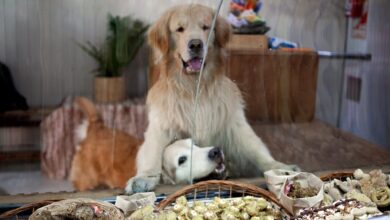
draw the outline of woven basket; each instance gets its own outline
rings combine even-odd
[[[330,181],[334,179],[338,179],[343,180],[347,179],[349,176],[349,178],[353,177],[353,172],[331,172],[333,173],[328,173],[320,176],[320,179],[325,182]]]
[[[224,197],[231,198],[246,196],[248,195],[256,197],[261,197],[274,204],[283,212],[289,217],[293,216],[283,205],[279,203],[272,193],[265,190],[249,184],[229,181],[219,180],[211,180],[209,181],[205,181],[190,185],[172,194],[163,200],[157,205],[157,209],[161,211],[174,203],[176,199],[182,196],[186,196],[188,198],[193,198],[193,200],[207,199],[211,199],[217,195],[224,195]]]
[[[46,200],[38,202],[37,202],[24,205],[18,208],[0,214],[0,219],[5,219],[14,218],[19,219],[18,216],[21,213],[29,211],[29,212],[33,213],[35,210],[47,205],[49,205],[54,202],[61,201],[59,200]]]

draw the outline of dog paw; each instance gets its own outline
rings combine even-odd
[[[294,171],[298,172],[301,171],[300,167],[298,165],[292,164],[285,164],[277,161],[273,161],[275,162],[270,163],[268,167],[268,170],[275,169],[282,169],[287,170]]]
[[[160,176],[149,176],[145,177],[141,176],[139,177],[135,177],[130,179],[127,183],[127,185],[125,189],[126,193],[129,194],[144,192],[148,192],[154,190],[155,187],[158,183],[160,178],[158,177]]]
[[[284,166],[287,166],[283,169],[294,171],[299,172],[301,171],[301,169],[298,165],[292,164],[288,164]]]

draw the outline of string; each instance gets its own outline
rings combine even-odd
[[[212,23],[209,34],[208,33],[208,38],[206,42],[206,47],[203,59],[201,65],[199,76],[197,82],[197,84],[195,96],[195,105],[193,115],[193,119],[192,123],[193,129],[191,141],[191,145],[190,166],[190,184],[193,184],[192,171],[193,150],[194,144],[194,139],[196,132],[196,126],[195,121],[196,123],[196,117],[198,106],[198,101],[200,86],[200,82],[202,78],[204,67],[205,61],[207,57],[208,51],[208,46],[215,28],[216,21],[223,2],[223,0],[220,0],[216,11],[214,15]]]

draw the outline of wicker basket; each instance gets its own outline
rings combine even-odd
[[[14,218],[19,219],[18,215],[21,213],[29,211],[29,212],[33,213],[35,210],[47,205],[49,205],[54,202],[61,201],[59,200],[46,200],[38,202],[37,202],[24,205],[18,208],[0,214],[0,219],[5,219]]]
[[[209,181],[205,181],[190,185],[172,194],[160,202],[157,207],[158,210],[162,210],[173,204],[177,198],[181,196],[185,196],[194,200],[206,199],[210,199],[216,196],[223,196],[228,198],[232,198],[246,196],[248,195],[256,197],[261,197],[265,199],[275,205],[285,214],[289,217],[293,216],[284,206],[279,203],[272,193],[265,190],[257,187],[253,185],[242,183],[229,181],[217,180],[211,180]]]
[[[328,173],[320,176],[320,179],[325,182],[330,181],[334,179],[336,179],[345,180],[345,179],[353,177],[353,172],[335,172],[331,173]]]

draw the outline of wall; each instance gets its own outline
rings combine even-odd
[[[292,1],[278,0],[264,0],[264,4],[262,14],[268,23],[268,25],[272,28],[268,34],[270,36],[274,36],[290,40],[298,43],[302,47],[311,48],[317,50],[324,50],[336,52],[344,52],[344,43],[346,28],[346,20],[344,14],[344,1],[336,0],[296,0]],[[342,60],[320,59],[317,88],[316,118],[317,118],[336,126],[339,110],[339,101],[341,93],[341,83],[343,72]]]
[[[362,39],[357,39],[352,36],[352,27],[355,26],[350,19],[347,50],[350,52],[359,52],[372,54],[372,61],[346,61],[344,92],[343,95],[341,125],[342,128],[377,144],[390,150],[390,73],[389,69],[390,63],[390,25],[388,21],[390,17],[388,10],[390,7],[390,1],[386,0],[369,0],[366,37]],[[361,79],[361,83],[360,100],[357,101],[346,98],[347,79],[350,75]],[[355,89],[357,95],[360,92]]]
[[[20,92],[26,96],[30,106],[50,106],[57,105],[68,95],[92,95],[92,76],[89,72],[94,68],[94,61],[78,48],[74,42],[84,42],[88,40],[94,43],[100,43],[104,39],[106,14],[110,12],[114,14],[124,15],[129,14],[151,23],[168,8],[178,3],[199,2],[216,8],[217,1],[200,0],[196,1],[165,0],[158,2],[154,1],[116,0],[115,2],[106,0],[0,0],[0,59],[10,67],[13,73],[15,83]],[[268,35],[289,39],[298,42],[303,46],[318,49],[341,51],[343,47],[344,32],[343,1],[335,0],[264,0],[262,14],[272,28]],[[340,61],[329,61],[323,60],[320,65],[317,106],[317,116],[334,124],[337,117],[337,104],[341,71]],[[130,68],[127,74],[129,96],[145,94],[146,89],[147,62],[148,52],[145,46]],[[225,0],[221,14],[226,15],[229,1]]]

